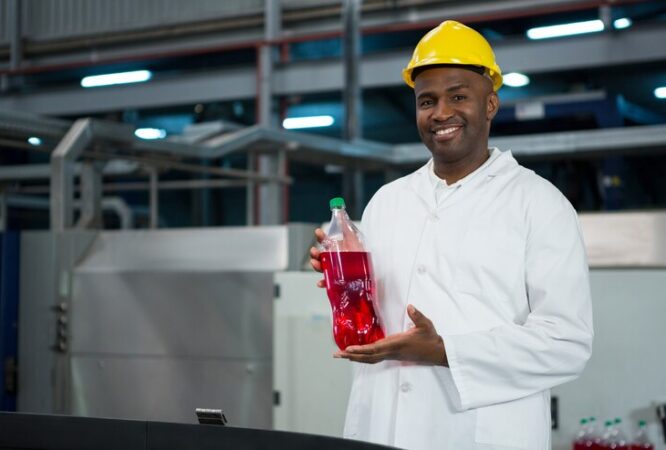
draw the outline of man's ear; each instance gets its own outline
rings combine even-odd
[[[494,118],[498,111],[499,107],[499,98],[496,92],[494,91],[488,94],[487,101],[487,120],[490,121]]]

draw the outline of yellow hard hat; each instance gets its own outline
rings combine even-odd
[[[493,88],[496,92],[502,86],[502,76],[500,67],[496,63],[494,53],[489,43],[480,33],[458,22],[448,19],[430,31],[419,41],[407,66],[402,72],[404,81],[413,89],[414,83],[412,76],[413,70],[420,67],[443,64],[468,65],[485,67],[485,72],[493,82]]]

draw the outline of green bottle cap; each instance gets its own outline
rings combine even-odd
[[[341,197],[335,197],[330,200],[329,204],[331,209],[338,209],[345,208],[345,203],[343,198]]]
[[[639,427],[645,427],[646,425],[646,421],[644,420],[640,420],[639,423]]]
[[[588,420],[584,418],[580,420],[580,424],[582,425],[587,424]]]
[[[608,427],[612,425],[613,423],[613,421],[611,420],[606,420],[605,422],[605,426]]]
[[[589,421],[592,422],[596,421],[596,417],[592,416],[590,418],[589,416]]]
[[[617,423],[615,424],[621,423],[621,418],[617,417],[616,417],[614,421],[614,423]]]

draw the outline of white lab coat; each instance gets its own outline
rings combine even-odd
[[[361,226],[374,263],[380,318],[387,335],[405,331],[412,325],[405,308],[411,303],[430,319],[445,343],[450,368],[389,361],[373,365],[356,363],[345,425],[345,437],[416,450],[521,449],[538,450],[550,448],[550,387],[575,379],[590,357],[593,334],[588,269],[577,214],[565,197],[549,182],[517,164],[510,152],[502,152],[468,178],[437,206],[427,166],[380,189],[367,206]]]

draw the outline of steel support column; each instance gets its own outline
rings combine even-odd
[[[259,76],[259,124],[268,128],[275,127],[277,118],[274,109],[272,81],[273,77],[273,69],[276,49],[270,42],[274,41],[279,35],[281,26],[281,0],[265,0],[264,18],[265,44],[260,47]],[[283,187],[277,183],[264,183],[259,186],[257,199],[258,203],[258,225],[276,225],[284,222],[283,205]],[[258,160],[258,172],[267,175],[283,173],[278,155],[274,153],[260,154]]]
[[[362,0],[344,0],[343,11],[343,41],[345,81],[343,94],[344,100],[344,139],[350,141],[362,138],[362,95],[359,72],[361,56],[361,32],[360,28]],[[359,168],[346,168],[343,174],[343,194],[347,203],[347,207],[354,220],[359,220],[362,213],[364,174]]]
[[[7,0],[7,8],[6,25],[10,42],[10,62],[9,66],[10,70],[17,70],[20,68],[23,54],[21,23],[22,25],[21,8],[21,0]],[[3,75],[0,84],[0,92],[5,92],[11,89],[14,83],[18,79],[17,75],[12,78],[8,75]]]

